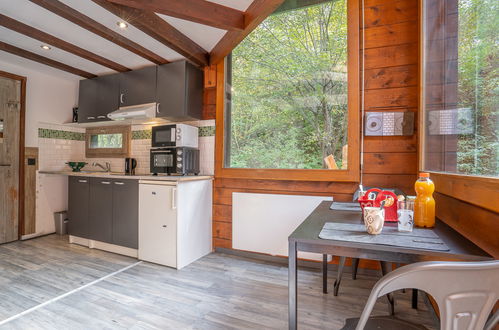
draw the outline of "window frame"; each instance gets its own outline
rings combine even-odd
[[[419,97],[420,109],[418,119],[421,128],[418,133],[418,170],[430,173],[436,185],[436,192],[495,212],[499,212],[499,206],[497,202],[499,187],[499,177],[493,177],[429,170],[425,169],[426,120],[425,94],[426,90],[425,81],[425,72],[426,68],[425,63],[425,45],[426,39],[424,7],[426,0],[419,0],[420,39],[419,46],[419,56],[420,60],[419,71],[419,87],[420,93]]]
[[[358,182],[360,178],[360,63],[360,37],[359,2],[355,0],[347,0],[347,24],[348,94],[348,168],[335,170],[325,169],[272,169],[250,168],[232,168],[224,167],[225,147],[225,137],[226,133],[225,126],[225,60],[217,64],[216,105],[215,164],[215,177],[222,178],[243,178],[277,180]]]
[[[130,126],[113,126],[109,127],[103,127],[87,128],[85,132],[85,154],[87,158],[122,158],[129,157],[130,153],[130,148],[131,130]],[[90,148],[90,142],[91,136],[98,134],[122,134],[122,148]]]

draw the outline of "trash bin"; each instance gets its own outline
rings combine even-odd
[[[56,234],[61,235],[63,235],[67,234],[67,224],[69,220],[68,221],[67,215],[67,211],[61,211],[59,212],[55,212],[54,215],[55,224]]]

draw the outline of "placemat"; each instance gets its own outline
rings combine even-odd
[[[334,200],[330,207],[331,210],[348,211],[361,212],[362,210],[358,202],[352,203],[354,202],[334,202]]]
[[[326,222],[318,237],[324,239],[353,242],[385,245],[405,247],[441,251],[450,251],[448,247],[438,236],[433,230],[429,229],[414,228],[413,232],[399,232],[397,227],[391,227],[385,226],[381,234],[377,235],[371,235],[367,233],[363,224],[338,223]]]

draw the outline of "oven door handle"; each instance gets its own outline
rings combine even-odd
[[[152,150],[149,152],[154,153],[161,153],[172,154],[171,152],[163,150]]]

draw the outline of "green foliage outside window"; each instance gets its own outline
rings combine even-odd
[[[458,106],[472,109],[474,116],[474,134],[462,135],[458,136],[457,168],[459,173],[476,175],[499,176],[499,38],[499,0],[459,0],[458,68]]]
[[[123,134],[96,134],[90,136],[90,149],[107,148],[122,148],[123,144]]]
[[[278,12],[270,16],[235,49],[229,59],[226,92],[228,101],[227,108],[227,135],[226,166],[237,168],[325,169],[323,158],[333,155],[338,167],[342,167],[343,147],[347,145],[347,8],[345,0],[323,2],[317,5]]]

